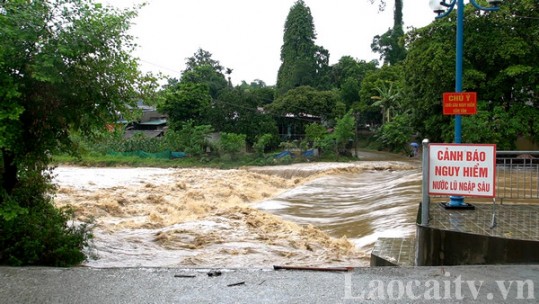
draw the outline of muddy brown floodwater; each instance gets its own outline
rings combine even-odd
[[[54,201],[59,207],[70,206],[75,212],[76,222],[90,222],[94,236],[87,250],[89,258],[83,265],[94,267],[193,267],[201,268],[220,267],[270,268],[274,265],[315,266],[367,266],[369,253],[376,238],[383,236],[406,236],[414,233],[414,222],[420,195],[420,174],[418,163],[413,161],[362,161],[350,163],[316,163],[285,166],[243,168],[235,170],[197,169],[119,168],[88,168],[60,166],[54,172],[58,190]]]

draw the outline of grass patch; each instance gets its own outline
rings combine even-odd
[[[337,157],[333,156],[328,156],[312,160],[308,160],[302,157],[278,159],[273,158],[274,154],[270,154],[263,156],[257,156],[254,154],[246,154],[236,159],[213,157],[188,157],[175,159],[145,158],[134,156],[101,155],[101,154],[92,153],[83,155],[76,157],[68,155],[57,155],[53,156],[53,165],[70,165],[94,167],[148,167],[171,168],[195,168],[199,167],[225,169],[231,169],[246,166],[257,166],[280,165],[317,161],[320,162],[342,162],[357,161],[357,158],[341,156]]]

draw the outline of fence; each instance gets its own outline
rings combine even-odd
[[[501,200],[508,199],[539,199],[539,151],[497,151],[496,156],[496,198]],[[431,196],[434,197],[444,197],[442,196]]]
[[[535,157],[539,156],[539,151],[498,151],[496,158],[496,197],[503,199],[539,199],[539,159]]]

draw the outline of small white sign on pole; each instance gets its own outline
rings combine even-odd
[[[496,167],[496,145],[492,144],[429,144],[429,185],[428,190],[431,195],[471,196],[480,197],[495,197]]]

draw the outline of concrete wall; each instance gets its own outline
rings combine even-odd
[[[416,240],[416,266],[456,265],[500,264],[535,264],[539,263],[539,241],[521,240],[458,232],[433,228],[417,225]]]

